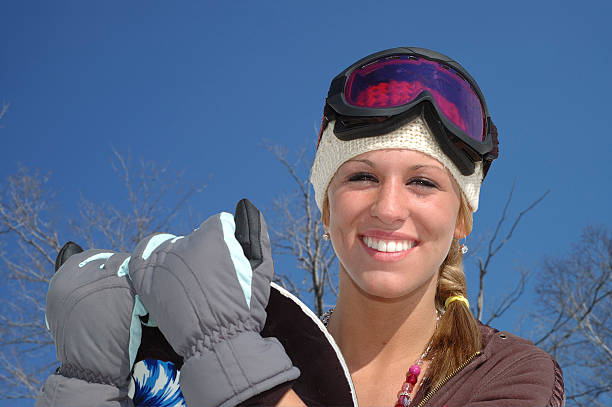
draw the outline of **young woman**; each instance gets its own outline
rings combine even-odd
[[[458,63],[436,52],[415,48],[397,48],[373,54],[358,61],[336,77],[330,87],[316,156],[311,177],[323,221],[340,263],[338,300],[335,309],[326,316],[327,327],[341,351],[351,376],[359,405],[368,406],[396,405],[459,406],[562,406],[564,395],[560,368],[550,356],[527,341],[480,324],[470,313],[462,264],[463,247],[458,242],[472,231],[472,213],[478,209],[480,187],[492,161],[497,157],[497,132],[491,120],[482,94],[475,81]]]
[[[463,246],[458,242],[472,231],[472,214],[478,207],[480,186],[497,152],[497,131],[490,118],[482,93],[473,79],[458,63],[436,52],[418,48],[395,48],[365,57],[342,72],[331,82],[311,178],[326,230],[340,263],[338,301],[321,324],[303,304],[277,286],[269,287],[272,268],[265,222],[251,203],[240,201],[234,218],[227,214],[210,218],[187,238],[159,234],[143,241],[130,258],[111,256],[107,262],[130,277],[136,299],[131,321],[148,311],[165,337],[152,335],[141,346],[136,360],[145,359],[135,374],[135,405],[182,405],[176,392],[169,392],[174,404],[165,403],[153,387],[142,384],[159,363],[150,358],[170,360],[181,367],[180,379],[171,374],[166,384],[157,383],[157,391],[179,383],[188,406],[264,405],[295,406],[500,406],[561,406],[565,402],[560,368],[550,356],[527,341],[481,324],[470,313],[462,264]],[[71,392],[62,393],[56,376],[42,393],[40,405],[51,405],[49,393],[70,406]],[[62,268],[90,262],[98,268],[99,253],[81,253]],[[160,352],[167,337],[171,351]],[[60,322],[50,319],[52,332]],[[75,371],[92,371],[91,365]],[[74,373],[74,368],[58,371]]]

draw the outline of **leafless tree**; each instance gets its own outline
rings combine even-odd
[[[119,178],[124,189],[123,193],[128,205],[128,210],[122,210],[114,203],[96,203],[81,196],[79,207],[79,219],[69,221],[77,236],[83,239],[85,244],[90,247],[106,247],[120,251],[131,251],[142,238],[155,231],[167,231],[172,222],[181,212],[180,210],[194,194],[202,190],[203,186],[198,187],[192,186],[185,188],[182,173],[170,172],[167,165],[161,166],[153,162],[139,160],[136,171],[133,165],[131,156],[121,154],[113,149],[112,168]]]
[[[0,398],[19,398],[23,396],[33,395],[40,385],[40,377],[52,367],[54,359],[50,353],[53,343],[45,328],[44,317],[46,286],[53,269],[54,257],[60,247],[55,225],[50,219],[49,215],[54,192],[46,189],[48,175],[30,171],[21,166],[16,174],[8,178],[2,192],[2,200],[0,204],[0,261],[2,265],[0,270],[7,295],[0,304]],[[31,367],[28,360],[37,360]]]
[[[271,226],[271,238],[273,247],[277,253],[290,255],[296,259],[298,269],[304,272],[303,277],[307,292],[311,293],[316,314],[320,316],[325,312],[325,305],[326,288],[330,290],[333,295],[337,297],[337,289],[333,282],[333,270],[336,257],[330,244],[322,238],[324,231],[321,219],[308,178],[308,173],[312,159],[305,148],[297,152],[297,160],[290,162],[287,156],[287,150],[278,146],[267,146],[282,165],[295,183],[296,189],[293,194],[277,197],[274,202],[274,211],[276,215]],[[282,282],[289,283],[290,289],[299,295],[300,288],[286,275],[281,275]]]
[[[545,349],[556,358],[564,369],[567,387],[568,402],[575,405],[609,406],[612,401],[612,321],[610,309],[612,309],[612,232],[601,226],[586,227],[565,255],[545,260],[540,271],[536,288],[539,300],[538,313],[533,316],[540,324],[540,336],[534,342]]]
[[[98,204],[83,197],[79,203],[80,218],[65,220],[56,204],[54,189],[51,185],[49,175],[21,166],[14,175],[9,176],[1,187],[0,206],[0,277],[4,282],[7,295],[0,303],[0,399],[33,398],[45,379],[57,365],[52,339],[44,325],[45,297],[58,250],[65,241],[74,240],[83,246],[105,248],[121,251],[131,251],[136,243],[148,234],[157,231],[165,231],[177,226],[177,216],[190,198],[204,187],[185,187],[180,174],[175,174],[166,167],[142,161],[134,166],[129,156],[113,152],[112,166],[125,190],[118,189],[117,197],[126,199],[125,209],[121,209],[120,202]]]
[[[475,312],[477,318],[487,324],[502,316],[524,293],[527,280],[529,276],[529,272],[521,267],[519,280],[515,287],[510,290],[491,308],[486,320],[482,319],[485,317],[484,312],[485,280],[490,268],[492,260],[512,237],[523,217],[544,199],[550,191],[546,191],[539,197],[532,202],[515,217],[510,226],[506,228],[506,232],[502,232],[504,225],[508,219],[508,213],[516,185],[516,180],[512,185],[509,194],[496,225],[495,229],[491,236],[485,241],[486,253],[482,256],[477,254],[472,256],[476,261],[479,272],[479,285],[477,301]]]

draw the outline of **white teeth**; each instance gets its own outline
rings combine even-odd
[[[406,240],[399,241],[381,240],[373,238],[365,235],[362,239],[365,244],[369,247],[378,251],[385,252],[398,252],[408,250],[415,246],[415,242]]]

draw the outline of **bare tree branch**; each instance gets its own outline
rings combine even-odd
[[[48,176],[20,167],[15,175],[8,177],[0,203],[0,228],[8,230],[8,234],[3,234],[0,247],[1,274],[10,296],[0,302],[0,379],[1,386],[0,398],[15,398],[32,397],[41,384],[40,366],[51,363],[55,359],[51,353],[53,342],[44,325],[44,309],[46,289],[53,269],[54,255],[59,249],[59,242],[54,223],[44,220],[53,210],[53,194],[47,186]],[[36,360],[32,367],[25,363],[26,360]]]
[[[567,379],[568,399],[577,405],[608,405],[612,397],[612,321],[609,310],[612,305],[612,233],[602,227],[587,227],[565,256],[544,261],[536,289],[538,297],[538,312],[533,315],[534,319],[539,322],[541,334],[534,342],[555,356],[566,372],[578,372]]]
[[[479,286],[476,313],[478,319],[483,320],[484,308],[485,278],[488,272],[490,263],[494,257],[512,237],[522,218],[538,204],[549,194],[550,190],[548,190],[519,213],[503,238],[498,239],[508,215],[508,211],[511,203],[516,184],[516,180],[512,185],[511,189],[493,234],[489,240],[487,246],[487,252],[484,258],[479,257],[477,261],[479,272]],[[523,293],[527,276],[522,273],[518,285],[504,297],[498,306],[487,320],[488,324],[505,313],[509,308]]]
[[[520,277],[518,282],[515,287],[506,294],[504,296],[490,313],[487,320],[484,323],[488,325],[492,323],[492,321],[502,316],[511,306],[515,304],[518,299],[523,295],[525,291],[526,283],[529,277],[529,271],[521,267],[520,272]]]
[[[272,153],[285,169],[297,188],[291,196],[282,196],[275,199],[273,209],[276,215],[275,220],[271,225],[273,247],[277,253],[288,254],[296,258],[298,269],[304,271],[304,282],[306,286],[306,292],[311,293],[315,311],[319,316],[325,312],[325,292],[328,287],[333,295],[337,295],[337,290],[334,286],[332,280],[335,255],[329,243],[322,238],[324,230],[308,179],[308,173],[312,159],[306,159],[306,149],[298,150],[296,161],[290,162],[287,157],[287,150],[278,146],[265,145],[267,149]]]
[[[169,171],[168,167],[142,161],[134,167],[129,155],[125,156],[113,150],[112,165],[120,179],[125,192],[116,195],[127,200],[127,211],[116,205],[122,202],[96,203],[82,196],[78,208],[80,218],[67,220],[59,215],[53,191],[49,183],[50,175],[20,167],[15,175],[9,176],[1,187],[0,208],[0,275],[9,293],[8,298],[0,299],[0,399],[34,398],[44,380],[57,365],[52,338],[46,328],[44,318],[47,287],[54,269],[55,258],[68,232],[72,228],[71,239],[90,247],[102,247],[120,251],[131,251],[139,240],[151,233],[176,226],[178,215],[194,194],[201,191],[204,187],[183,187],[182,174]]]
[[[2,120],[2,119],[8,110],[10,106],[10,103],[3,101],[0,110],[0,120]],[[2,127],[0,124],[0,128]]]

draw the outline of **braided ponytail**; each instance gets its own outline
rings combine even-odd
[[[438,310],[443,312],[436,330],[432,338],[431,347],[429,354],[433,358],[427,372],[428,381],[425,385],[430,388],[436,386],[476,352],[481,350],[481,336],[477,321],[473,316],[468,307],[463,301],[452,301],[445,310],[445,302],[448,297],[459,295],[467,298],[467,290],[462,261],[463,256],[458,239],[453,239],[449,252],[440,268],[436,298],[436,306]],[[458,219],[458,221],[466,235],[470,233],[472,228],[472,213],[464,197],[462,196]]]

